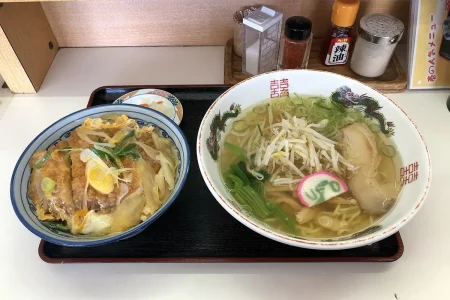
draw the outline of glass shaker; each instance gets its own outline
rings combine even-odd
[[[283,14],[263,6],[260,10],[253,11],[243,19],[244,26],[244,37],[242,63],[242,70],[244,74],[251,75],[255,75],[274,70],[276,71],[281,30],[281,25]]]
[[[287,19],[285,23],[284,34],[281,40],[281,44],[279,60],[279,69],[306,69],[307,67],[309,57],[312,41],[312,24],[310,20],[301,16],[294,16]]]
[[[358,37],[353,52],[350,63],[351,69],[356,73],[365,77],[377,77],[382,75],[385,71],[391,59],[395,49],[404,32],[404,24],[398,19],[390,15],[377,13],[364,16],[360,21],[358,29]]]

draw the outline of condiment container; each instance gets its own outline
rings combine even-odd
[[[256,10],[250,13],[243,19],[244,29],[244,38],[242,62],[242,72],[248,75],[255,75],[277,69],[277,63],[281,30],[281,23],[283,14],[263,6],[260,10]]]
[[[404,32],[404,24],[396,18],[386,14],[377,14],[365,15],[360,21],[358,29],[358,36],[353,53],[350,64],[351,69],[356,73],[362,76],[369,77],[377,77],[382,75],[385,71],[391,59],[395,49]]]
[[[333,5],[332,11],[331,22],[332,23],[329,35],[325,42],[324,49],[324,64],[329,66],[346,64],[349,57],[352,38],[351,34],[353,23],[354,25],[360,2],[359,0],[336,0]]]
[[[234,24],[234,34],[233,36],[234,40],[233,45],[235,54],[239,56],[240,57],[242,57],[243,45],[244,31],[243,18],[247,16],[250,12],[255,10],[259,8],[254,7],[250,7],[235,12],[233,16]]]
[[[294,16],[287,19],[285,23],[284,34],[282,35],[281,42],[278,69],[303,69],[307,68],[308,61],[313,37],[312,30],[312,24],[310,20],[301,16]]]

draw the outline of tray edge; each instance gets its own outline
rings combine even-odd
[[[393,262],[398,260],[403,255],[404,249],[403,241],[399,232],[395,233],[395,234],[399,249],[394,255],[386,257],[370,257],[366,258],[358,257],[345,257],[335,258],[331,257],[313,258],[283,258],[261,257],[257,258],[245,257],[226,258],[212,257],[205,258],[200,257],[182,258],[178,257],[166,258],[82,258],[52,258],[47,255],[44,250],[44,244],[47,242],[41,239],[38,250],[38,254],[42,261],[51,264],[76,263],[279,263],[326,262]]]

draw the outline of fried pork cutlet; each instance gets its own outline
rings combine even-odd
[[[115,185],[113,191],[108,194],[103,194],[96,190],[92,186],[87,186],[86,199],[87,210],[92,210],[99,211],[103,213],[111,212],[124,197],[134,192],[139,186],[140,182],[136,170],[124,173],[122,176],[127,176],[131,179],[130,183]],[[80,158],[80,152],[75,151],[70,154],[72,164],[71,165],[73,200],[77,211],[84,209],[86,181],[86,165]],[[68,142],[70,147],[75,148],[89,148],[89,144],[81,139],[75,131],[70,137]],[[128,158],[122,161],[125,168],[131,168],[135,169],[135,161]],[[110,129],[110,133],[112,134],[120,129]]]
[[[40,151],[34,154],[30,162],[32,170],[31,180],[29,186],[29,195],[36,207],[38,216],[41,220],[66,220],[74,212],[74,205],[72,197],[71,180],[70,168],[66,164],[64,157],[67,153],[63,151],[56,151],[67,144],[61,143],[47,151]],[[41,183],[43,178],[47,178],[55,183],[54,188],[50,191],[46,193],[42,190]],[[50,152],[50,157],[39,169],[35,164],[39,161]]]
[[[136,153],[140,155],[152,168],[156,175],[161,167],[160,163],[148,156],[147,152],[142,149],[143,145],[154,148],[157,153],[165,150],[154,143],[158,142],[164,146],[164,140],[154,139],[155,135],[153,127],[139,128],[135,120],[122,115],[113,120],[103,120],[98,118],[86,119],[82,126],[73,131],[67,142],[61,142],[48,150],[36,152],[31,159],[30,164],[32,171],[29,187],[29,194],[36,208],[39,219],[52,221],[65,220],[71,225],[76,216],[85,216],[88,211],[94,211],[101,214],[113,213],[117,207],[126,197],[134,194],[142,188],[142,180],[150,180],[150,178],[141,179],[137,168]],[[124,140],[125,136],[141,146],[131,145],[130,149],[136,148],[137,153],[122,152],[124,143],[129,146],[131,140]],[[122,144],[114,154],[108,152],[121,143]],[[93,156],[82,161],[80,157],[81,151],[86,157]],[[130,130],[134,130],[135,136],[129,135]],[[86,148],[95,151],[95,155]],[[140,175],[146,178],[148,174]],[[68,149],[60,149],[66,146]],[[46,158],[45,163],[42,158]],[[103,159],[103,163],[98,160]]]

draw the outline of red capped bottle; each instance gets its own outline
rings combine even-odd
[[[332,25],[331,28],[330,33],[326,41],[324,49],[324,64],[329,66],[346,64],[348,61],[350,52],[350,48],[352,40],[351,31],[356,19],[356,16],[359,8],[360,0],[336,0],[333,5],[331,20]]]

